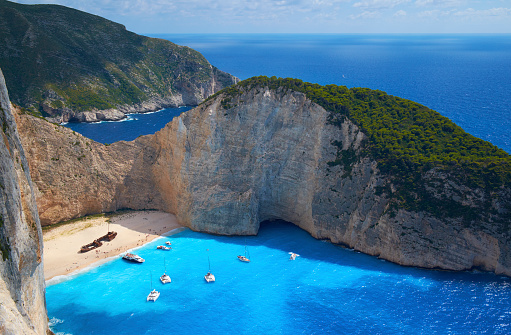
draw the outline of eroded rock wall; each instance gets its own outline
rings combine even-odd
[[[0,123],[2,127],[0,146],[0,283],[0,334],[46,334],[47,324],[47,317],[45,301],[45,288],[43,272],[42,256],[43,250],[41,229],[27,161],[19,139],[15,121],[11,111],[11,107],[2,73],[0,69]]]
[[[427,212],[389,211],[389,199],[377,187],[392,187],[391,178],[380,173],[376,162],[361,154],[367,137],[348,119],[335,126],[328,122],[329,112],[309,100],[302,93],[257,87],[236,95],[226,106],[221,95],[178,117],[155,135],[144,136],[132,142],[121,142],[106,146],[95,143],[58,126],[50,125],[43,141],[40,120],[32,118],[32,132],[24,140],[34,178],[39,189],[38,200],[42,222],[54,222],[86,214],[123,208],[164,210],[176,214],[181,223],[195,230],[218,234],[257,234],[260,221],[278,219],[292,222],[320,239],[326,239],[403,265],[456,270],[479,268],[511,276],[510,242],[509,231],[503,232],[493,226],[490,219],[468,227],[460,219],[448,218],[439,219]],[[478,198],[479,191],[448,183],[448,176],[441,176],[432,169],[431,178],[440,182],[433,191],[444,197],[454,197],[456,192],[465,194],[463,202]],[[340,154],[351,159],[338,160]]]

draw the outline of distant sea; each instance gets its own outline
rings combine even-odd
[[[151,243],[135,251],[147,260],[141,265],[128,263],[118,258],[86,272],[47,283],[47,302],[49,317],[57,334],[256,334],[511,334],[511,279],[475,272],[445,272],[406,268],[314,239],[301,229],[286,223],[262,224],[258,237],[221,237],[187,231]],[[242,79],[257,75],[299,78],[309,82],[372,88],[419,102],[443,114],[472,134],[511,152],[511,35],[158,35],[200,51],[213,65]],[[133,131],[117,126],[128,125],[138,129],[137,135],[154,132],[168,121],[149,122],[155,126],[150,129],[139,121],[139,115],[132,115],[132,121],[67,126],[88,128],[87,136],[105,143],[122,139],[133,140]],[[208,255],[217,281],[207,285],[203,278],[208,269]],[[144,301],[152,286],[162,292],[155,304]],[[164,116],[170,119],[185,109],[160,111],[146,116]],[[157,280],[164,270],[164,262],[173,282],[164,286]],[[253,262],[244,265],[235,256],[243,253],[246,244]],[[154,249],[166,240],[172,241],[173,251],[166,252]],[[290,250],[301,255],[294,261],[288,260]]]
[[[372,35],[356,34],[352,35],[322,34],[169,34],[152,36],[167,39],[177,44],[188,46],[200,52],[215,66],[242,79],[260,75],[297,78],[311,83],[344,85],[348,87],[366,87],[379,90],[424,104],[449,118],[471,134],[488,141],[511,153],[511,35]],[[102,138],[102,131],[96,132],[94,125],[69,126],[100,142],[124,139],[132,139],[122,127],[108,131],[113,137],[107,140]],[[142,133],[154,132],[152,128],[144,132],[145,125],[141,125]]]

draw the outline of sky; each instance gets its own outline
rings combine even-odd
[[[25,4],[58,4],[95,14],[125,25],[128,30],[141,34],[176,33],[511,33],[511,0],[217,0],[17,0],[13,2]]]

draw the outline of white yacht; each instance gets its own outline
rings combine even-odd
[[[161,245],[156,247],[158,248],[156,249],[167,250],[171,250],[172,248],[167,246]]]
[[[205,279],[208,283],[211,282],[215,282],[215,276],[210,272],[208,272],[204,277]]]
[[[145,262],[145,260],[139,256],[135,254],[129,253],[127,253],[122,256],[123,259],[134,262],[141,263]]]
[[[208,255],[208,260],[209,268],[208,272],[204,277],[205,281],[209,283],[211,282],[215,282],[215,277],[211,272],[209,256]]]
[[[171,277],[164,273],[161,277],[160,275],[160,280],[163,284],[170,283],[171,283]]]
[[[153,289],[147,297],[147,301],[156,301],[160,295],[160,292],[159,292],[154,289]]]

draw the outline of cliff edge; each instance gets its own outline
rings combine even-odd
[[[146,37],[127,31],[124,26],[100,17],[59,5],[24,5],[4,0],[0,0],[0,38],[3,47],[0,56],[0,67],[4,69],[5,78],[9,88],[11,101],[53,122],[92,122],[104,120],[118,120],[124,118],[126,113],[154,111],[162,108],[186,105],[197,105],[210,95],[237,82],[236,78],[214,67],[198,52],[188,47],[180,46],[166,40]]]
[[[45,289],[42,258],[43,250],[41,229],[27,161],[19,138],[2,72],[0,71],[0,123],[2,127],[2,140],[0,144],[0,254],[0,334],[45,334],[48,327],[45,299]]]
[[[280,219],[294,223],[314,236],[404,265],[436,269],[459,270],[480,269],[511,276],[510,226],[511,202],[511,172],[509,155],[489,143],[471,136],[447,119],[421,105],[374,90],[308,84],[298,80],[256,77],[220,92],[197,107],[175,119],[155,135],[143,136],[132,142],[118,142],[105,147],[68,130],[21,113],[19,127],[35,182],[42,223],[52,223],[83,215],[122,208],[162,210],[176,214],[180,223],[198,231],[219,234],[256,234],[262,221]]]

